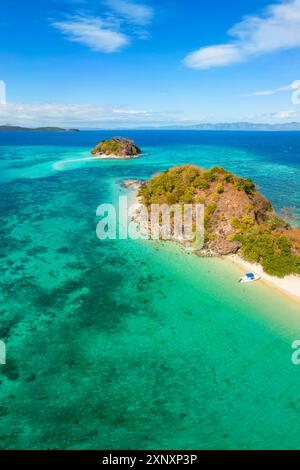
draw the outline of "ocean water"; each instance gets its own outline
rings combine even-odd
[[[8,449],[300,449],[300,367],[291,363],[291,342],[300,338],[300,305],[261,283],[245,286],[236,283],[241,273],[239,268],[219,259],[201,259],[172,243],[144,241],[99,241],[96,236],[96,209],[99,204],[115,202],[124,191],[120,185],[123,179],[149,177],[156,172],[177,164],[192,163],[205,167],[220,165],[243,176],[250,176],[278,211],[283,207],[294,207],[300,222],[300,135],[296,133],[224,133],[220,132],[120,131],[116,134],[132,137],[145,151],[140,159],[125,161],[87,161],[90,149],[100,140],[116,133],[84,131],[77,134],[27,133],[0,133],[0,262],[0,338],[7,344],[7,365],[0,365],[0,448]]]

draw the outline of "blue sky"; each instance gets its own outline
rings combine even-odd
[[[292,103],[292,84],[300,78],[300,0],[245,0],[241,2],[230,0],[97,0],[25,0],[11,0],[1,5],[0,26],[0,78],[6,82],[8,103],[0,105],[0,123],[32,125],[54,124],[83,127],[111,127],[194,123],[244,120],[258,122],[280,122],[300,120],[300,106]]]

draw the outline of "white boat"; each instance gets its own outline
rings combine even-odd
[[[243,276],[239,279],[239,283],[248,283],[260,280],[261,278],[261,277],[253,273],[249,273]]]

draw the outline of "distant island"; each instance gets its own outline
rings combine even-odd
[[[221,123],[210,123],[188,124],[172,124],[164,126],[147,126],[139,127],[140,130],[179,130],[177,131],[186,130],[211,131],[263,131],[268,132],[277,131],[300,131],[300,123],[296,122],[284,123],[273,124],[263,123],[239,122],[234,122],[226,123],[219,122]]]
[[[106,159],[130,159],[139,157],[142,152],[140,148],[132,141],[126,138],[120,137],[115,137],[110,139],[101,141],[91,152],[95,157]]]
[[[118,131],[135,130],[159,130],[182,131],[194,130],[197,131],[237,131],[246,132],[250,131],[275,132],[284,131],[289,132],[300,132],[300,123],[296,122],[272,124],[264,123],[236,122],[226,123],[218,123],[181,124],[173,124],[162,126],[140,126],[124,128],[119,128]],[[31,128],[19,126],[5,125],[0,125],[0,131],[33,131],[56,132],[78,132],[81,130],[74,128],[44,127]],[[113,130],[114,128],[109,128],[81,128],[82,131],[98,131]]]
[[[30,128],[18,126],[2,125],[0,127],[0,131],[35,131],[54,132],[79,132],[79,129],[68,129],[56,127],[46,127]]]
[[[264,272],[272,276],[283,277],[292,274],[300,274],[300,229],[293,229],[289,223],[275,213],[270,202],[256,190],[255,184],[250,179],[240,177],[220,167],[205,170],[193,165],[185,165],[172,168],[162,173],[154,175],[148,182],[141,182],[138,192],[139,202],[149,208],[153,204],[184,204],[199,203],[205,205],[205,242],[200,254],[209,256],[237,254],[248,262],[260,264],[263,268]],[[124,185],[130,187],[130,182]]]

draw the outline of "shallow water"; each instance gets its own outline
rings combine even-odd
[[[113,202],[125,191],[120,188],[121,179],[148,177],[155,172],[173,165],[188,162],[204,166],[221,165],[244,176],[251,176],[277,207],[296,206],[299,214],[299,160],[300,138],[291,134],[259,134],[255,139],[247,133],[235,135],[215,133],[137,133],[132,135],[146,152],[140,159],[129,161],[82,161],[102,135],[85,132],[79,134],[55,135],[0,134],[0,176],[1,252],[0,338],[7,343],[7,366],[0,366],[0,447],[7,449],[67,448],[72,449],[132,449],[299,448],[300,416],[299,392],[300,368],[291,363],[291,341],[300,338],[300,306],[262,284],[241,286],[236,282],[241,273],[238,267],[217,259],[200,259],[174,244],[140,241],[101,241],[96,238],[96,207],[103,202]],[[279,148],[289,148],[289,155],[280,156]]]

